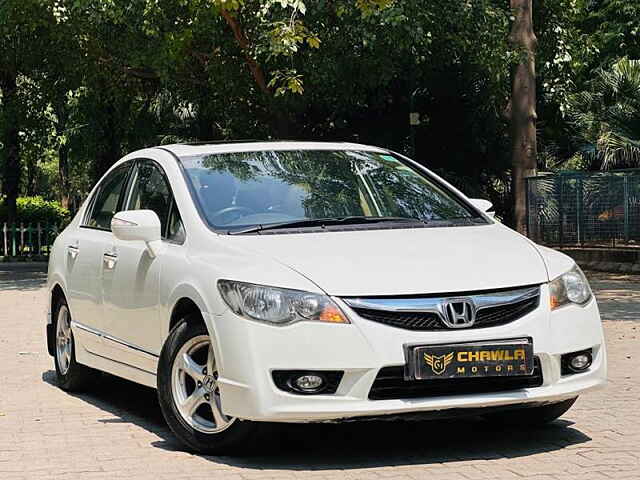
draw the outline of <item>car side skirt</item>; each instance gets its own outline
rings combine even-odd
[[[76,351],[76,362],[152,388],[157,388],[156,374],[158,361],[158,356],[76,322],[72,322]]]

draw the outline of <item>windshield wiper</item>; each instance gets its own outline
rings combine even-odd
[[[380,223],[386,222],[401,223],[414,223],[427,224],[425,220],[409,217],[402,217],[360,216],[347,216],[343,217],[332,217],[312,219],[306,219],[270,224],[258,225],[244,229],[227,232],[231,235],[237,234],[254,233],[269,230],[295,228],[318,227],[322,227],[334,225]]]

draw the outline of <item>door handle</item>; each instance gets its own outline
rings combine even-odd
[[[74,259],[75,259],[79,252],[79,247],[77,242],[74,244],[67,245],[67,251],[70,256]]]
[[[118,257],[117,253],[113,252],[107,252],[103,254],[103,261],[105,268],[109,269],[113,269],[114,268],[117,261]]]

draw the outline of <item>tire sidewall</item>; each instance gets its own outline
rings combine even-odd
[[[159,361],[157,380],[157,389],[160,406],[167,423],[176,436],[192,450],[202,453],[228,453],[246,442],[257,426],[254,423],[237,419],[227,428],[217,433],[207,434],[198,431],[186,423],[179,412],[174,400],[171,386],[173,365],[178,352],[185,343],[196,336],[205,335],[210,336],[200,317],[191,315],[184,318],[172,329],[162,349]]]
[[[57,351],[57,328],[59,312],[62,307],[66,307],[71,322],[72,316],[69,307],[65,299],[61,298],[57,302],[55,306],[53,320],[54,348],[54,362],[56,373],[57,382],[60,387],[65,390],[75,390],[76,377],[78,377],[84,372],[81,372],[82,366],[77,363],[75,355],[76,347],[75,337],[71,329],[71,351],[69,367],[64,375],[60,369]]]

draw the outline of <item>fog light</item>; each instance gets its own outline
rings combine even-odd
[[[319,375],[311,374],[303,375],[296,378],[294,382],[295,387],[302,391],[307,392],[315,392],[323,388],[325,382],[323,377]]]
[[[585,372],[593,363],[592,349],[566,354],[562,356],[562,375]]]
[[[325,370],[321,371],[305,370],[273,370],[272,375],[273,381],[278,389],[294,394],[303,395],[328,395],[335,394],[337,390],[344,373],[343,371],[331,371]]]
[[[591,363],[590,355],[584,354],[580,354],[573,357],[570,361],[570,365],[572,369],[579,371],[583,370],[589,367]]]

